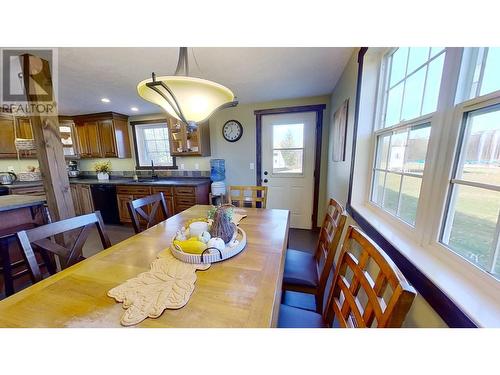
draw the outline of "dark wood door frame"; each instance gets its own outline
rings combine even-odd
[[[261,187],[262,183],[262,116],[269,115],[308,112],[316,112],[316,134],[315,149],[314,176],[313,212],[311,218],[313,230],[317,227],[317,222],[319,195],[319,191],[321,168],[322,129],[323,127],[323,112],[326,108],[326,104],[321,104],[317,105],[313,105],[286,107],[268,109],[256,110],[254,112],[256,119],[256,184]]]

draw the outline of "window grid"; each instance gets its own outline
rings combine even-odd
[[[145,162],[141,163],[141,159],[145,157],[145,160],[158,160],[164,157],[168,161],[165,163],[156,162],[155,165],[159,167],[170,167],[175,166],[174,159],[170,154],[168,131],[166,124],[153,124],[149,125],[143,124],[139,124],[134,127],[135,134],[138,143],[136,153],[138,153],[138,159],[139,167],[148,167],[151,165]]]
[[[399,48],[397,48],[386,57],[386,66],[388,67],[385,82],[385,87],[383,94],[383,114],[380,128],[391,127],[405,121],[412,120],[402,118],[406,92],[406,84],[408,79],[421,70],[425,68],[425,75],[419,112],[419,117],[427,114],[422,114],[424,106],[424,101],[427,88],[427,82],[430,64],[446,53],[446,48],[444,48],[438,53],[432,56],[432,48],[429,48],[429,50],[426,62],[419,65],[408,73],[408,69],[410,58],[410,51],[407,52],[405,71],[403,78],[396,82],[391,86],[390,84],[392,72],[392,67],[394,55]],[[398,121],[394,124],[386,124],[387,118],[387,107],[390,91],[400,84],[403,84],[401,98],[399,102],[399,114]]]

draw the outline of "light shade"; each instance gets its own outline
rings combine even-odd
[[[198,78],[183,76],[163,76],[155,78],[155,82],[164,84],[155,85],[153,90],[151,86],[153,79],[147,79],[139,83],[137,87],[138,94],[144,99],[158,105],[171,115],[179,120],[183,120],[176,112],[170,103],[177,104],[185,118],[189,122],[202,122],[208,119],[212,113],[219,109],[236,105],[235,98],[233,92],[224,86],[214,82]],[[166,85],[171,92],[166,89]],[[161,94],[156,91],[157,90],[161,91]]]

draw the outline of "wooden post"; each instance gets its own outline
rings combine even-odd
[[[37,149],[37,154],[47,201],[52,221],[57,221],[75,216],[74,207],[70,190],[69,181],[60,135],[56,104],[53,97],[52,78],[48,61],[28,53],[20,56],[23,73],[26,99],[30,108],[34,108],[52,105],[53,110],[49,113],[37,110],[32,112],[30,117]],[[50,100],[46,101],[49,94]]]

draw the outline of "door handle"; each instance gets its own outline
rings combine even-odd
[[[266,183],[269,181],[266,179],[264,179],[263,182]]]

